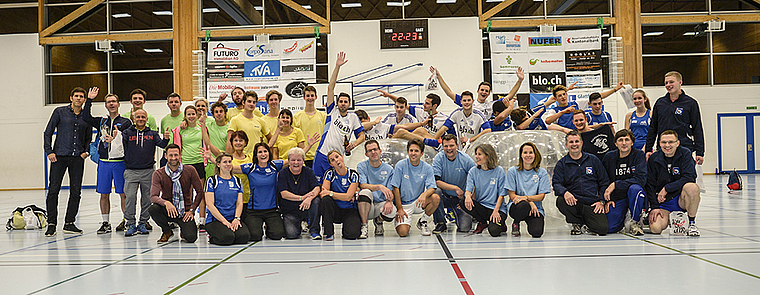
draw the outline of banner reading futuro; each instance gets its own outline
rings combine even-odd
[[[588,94],[602,90],[601,49],[601,29],[590,29],[588,30],[558,31],[551,35],[542,35],[538,32],[490,32],[490,39],[493,93],[497,94],[509,92],[517,80],[516,74],[518,67],[522,67],[525,72],[525,78],[518,92],[522,94],[530,93],[531,107],[544,102],[550,97],[552,88],[556,85],[563,85],[568,86],[576,82],[577,89],[569,92],[568,100],[577,102],[582,110],[588,107]]]
[[[303,109],[304,105],[303,96],[303,88],[308,84],[316,82],[316,54],[317,40],[312,38],[302,39],[271,40],[267,43],[255,43],[251,41],[230,41],[210,42],[208,47],[206,80],[207,84],[207,99],[211,102],[217,101],[220,94],[225,93],[229,94],[235,87],[241,87],[247,91],[255,91],[261,100],[265,99],[266,92],[277,89],[283,96],[280,108],[287,108],[295,112]],[[268,113],[267,105],[259,103],[262,113]],[[224,102],[232,103],[230,95]]]

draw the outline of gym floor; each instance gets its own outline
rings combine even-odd
[[[757,175],[744,175],[744,190],[730,194],[725,186],[727,176],[705,175],[704,180],[706,190],[703,194],[697,221],[702,237],[690,237],[649,234],[639,237],[622,234],[569,236],[569,228],[555,211],[547,210],[547,227],[543,238],[530,238],[523,223],[522,237],[507,235],[494,238],[486,233],[477,235],[457,233],[453,224],[441,235],[421,236],[415,226],[407,239],[398,237],[391,223],[385,223],[385,237],[373,237],[374,226],[370,225],[370,239],[358,240],[313,241],[304,236],[296,240],[271,241],[224,247],[209,244],[205,233],[194,244],[177,241],[160,245],[155,242],[161,236],[158,228],[148,235],[124,237],[122,233],[95,234],[101,220],[98,204],[99,195],[91,189],[84,190],[77,224],[84,230],[84,235],[70,235],[59,232],[54,238],[45,238],[42,230],[13,230],[0,235],[0,273],[6,278],[0,281],[0,294],[228,294],[251,291],[261,294],[301,293],[322,294],[492,294],[505,292],[517,294],[639,294],[649,292],[691,294],[751,294],[760,289],[760,206],[756,189]],[[1,191],[0,196],[0,211],[9,214],[17,207],[32,204],[44,207],[45,191]],[[117,195],[113,194],[111,222],[117,224],[121,217]],[[62,190],[60,196],[60,219],[64,215],[68,191]],[[553,202],[546,201],[544,207],[555,208]]]

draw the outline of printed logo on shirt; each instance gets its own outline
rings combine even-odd
[[[636,170],[635,166],[632,166],[631,168],[631,172],[634,173]]]
[[[387,173],[387,171],[381,171],[380,174],[382,175],[386,175]]]
[[[406,179],[410,179],[409,175],[406,175],[405,173],[404,178]]]
[[[683,111],[683,110],[684,109],[679,107],[675,109],[675,114],[678,115],[682,115]]]
[[[232,182],[228,182],[228,186],[231,188],[234,188],[234,183]]]
[[[344,187],[347,183],[346,179],[341,179],[341,182]]]
[[[593,174],[593,168],[591,167],[586,167],[586,174],[589,175]]]
[[[673,167],[672,170],[674,175],[678,175],[680,174],[680,170],[679,167]]]
[[[536,174],[535,173],[532,177],[532,179],[534,182],[538,182],[539,178],[540,177]]]
[[[495,185],[496,183],[496,178],[492,178],[491,177],[490,182],[489,184],[491,185]]]
[[[266,168],[265,171],[267,173],[271,173],[271,169],[270,168]]]

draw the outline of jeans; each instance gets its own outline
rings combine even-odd
[[[48,215],[48,223],[52,225],[57,224],[59,195],[64,175],[68,169],[69,177],[70,192],[65,219],[65,223],[74,223],[77,216],[81,199],[81,190],[84,166],[84,159],[78,156],[57,156],[57,161],[50,164],[49,187],[46,199],[46,208]]]
[[[295,239],[301,236],[301,221],[305,220],[309,220],[309,234],[320,234],[320,220],[319,209],[321,201],[320,197],[316,197],[311,201],[310,208],[306,211],[299,211],[295,213],[286,213],[282,214],[286,239]]]
[[[468,232],[472,227],[472,216],[471,216],[458,207],[460,200],[457,196],[450,196],[445,194],[439,189],[437,189],[436,192],[441,198],[439,205],[435,212],[433,214],[433,219],[436,224],[442,222],[446,222],[444,208],[449,208],[453,210],[457,227],[457,232]]]

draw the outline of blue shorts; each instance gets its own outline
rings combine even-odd
[[[660,209],[666,210],[670,212],[679,211],[686,212],[686,210],[680,207],[678,203],[679,203],[680,195],[664,203],[660,204]]]
[[[117,194],[123,194],[125,181],[124,179],[125,163],[124,161],[109,162],[101,160],[98,164],[97,173],[97,183],[96,192],[100,194],[111,194],[112,181],[113,179],[113,186]]]
[[[315,158],[313,162],[313,169],[315,176],[317,179],[320,186],[323,180],[324,173],[331,168],[328,157],[319,152],[315,153]]]

